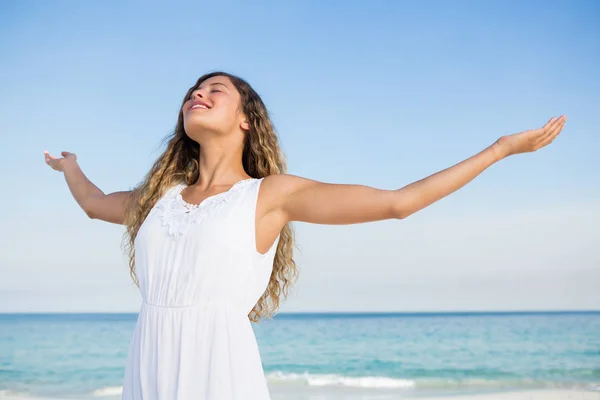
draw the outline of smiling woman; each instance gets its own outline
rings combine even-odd
[[[273,315],[298,275],[292,252],[294,235],[290,223],[296,221],[324,224],[350,224],[389,219],[403,219],[464,186],[492,164],[510,155],[534,151],[552,142],[562,129],[566,118],[553,118],[541,128],[504,136],[484,150],[459,164],[397,190],[383,190],[361,185],[330,184],[288,174],[275,130],[262,100],[247,82],[231,74],[215,72],[201,77],[184,95],[175,130],[169,138],[166,150],[158,158],[142,182],[132,191],[105,194],[87,179],[79,167],[74,153],[62,152],[63,159],[46,154],[46,163],[63,173],[73,196],[90,217],[126,225],[131,277],[139,288],[143,299],[127,357],[122,396],[126,400],[159,399],[198,400],[266,400],[270,398],[251,322]]]

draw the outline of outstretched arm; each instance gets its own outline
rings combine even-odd
[[[562,116],[558,118],[553,118],[541,128],[502,137],[493,144],[479,153],[453,166],[397,190],[384,190],[362,185],[338,184],[330,184],[290,175],[274,175],[269,185],[274,188],[269,203],[271,208],[264,213],[275,212],[284,221],[299,221],[322,224],[350,224],[389,219],[400,219],[405,218],[454,192],[471,181],[482,172],[496,162],[510,155],[534,151],[551,143],[563,128],[566,118]]]
[[[76,154],[63,151],[61,154],[63,158],[58,158],[51,155],[46,150],[44,153],[46,163],[56,170],[64,173],[65,179],[70,190],[75,200],[90,218],[123,225],[124,221],[126,207],[132,193],[131,191],[123,191],[106,194],[88,179],[82,171],[78,164]]]

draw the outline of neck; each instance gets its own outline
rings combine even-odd
[[[221,140],[212,140],[205,142],[200,145],[199,164],[199,176],[198,180],[194,185],[204,188],[215,186],[229,186],[240,180],[249,178],[248,174],[244,171],[242,160],[243,150],[243,143],[239,143],[231,144],[221,138]]]

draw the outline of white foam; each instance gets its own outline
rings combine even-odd
[[[37,397],[33,397],[29,394],[26,394],[13,391],[9,390],[0,390],[0,400],[44,400],[43,398]]]
[[[118,396],[122,394],[122,391],[123,387],[121,386],[111,386],[95,390],[92,394],[92,395],[96,397],[105,396]]]
[[[284,373],[277,371],[267,375],[267,380],[271,382],[302,382],[310,386],[339,386],[365,388],[412,388],[416,385],[416,381],[410,380],[376,376],[371,376],[353,377],[334,374],[309,374],[307,371],[302,374],[292,373]]]
[[[16,392],[9,390],[0,390],[0,400],[45,400],[46,398],[39,397],[35,397],[29,394],[22,393]],[[120,396],[122,392],[122,386],[113,386],[109,387],[106,387],[95,390],[92,394],[92,396],[97,397],[101,397]],[[59,399],[53,398],[51,400],[57,400]]]

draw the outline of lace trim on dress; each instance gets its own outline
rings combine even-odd
[[[180,183],[173,188],[164,198],[157,202],[156,207],[161,223],[161,225],[168,228],[168,234],[173,237],[178,237],[184,234],[190,226],[197,223],[210,212],[219,208],[230,201],[234,194],[242,189],[244,183],[256,180],[256,178],[248,178],[237,182],[226,191],[207,197],[199,204],[189,204],[182,198],[181,191],[188,186],[184,183]]]

